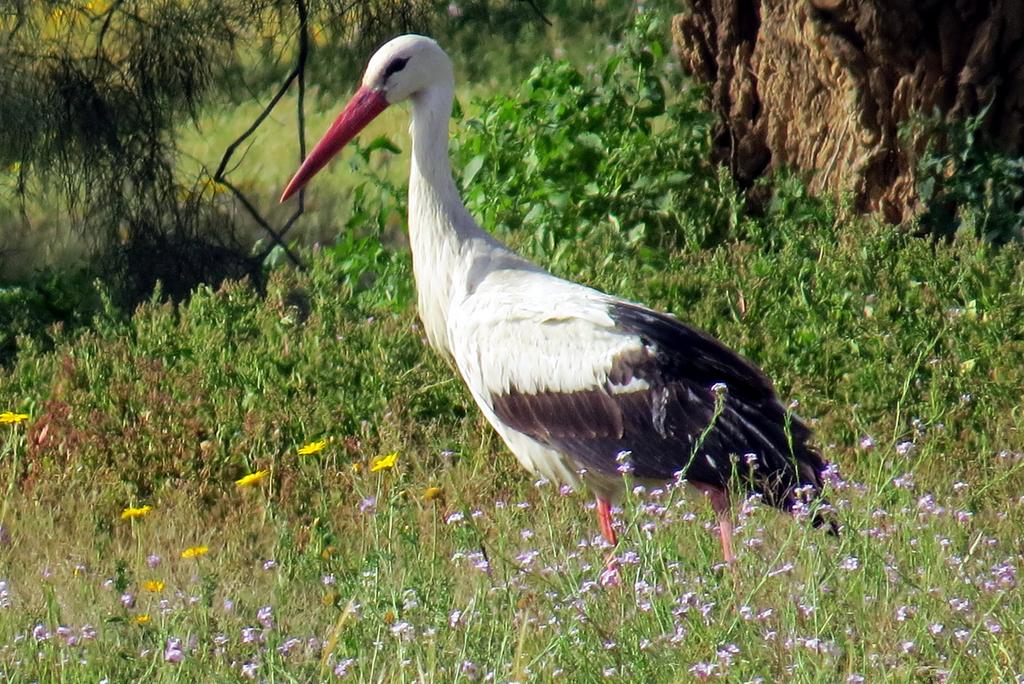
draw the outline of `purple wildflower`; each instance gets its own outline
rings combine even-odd
[[[893,486],[897,488],[906,489],[913,489],[914,485],[912,473],[906,473],[899,476],[893,480]]]
[[[689,668],[689,672],[699,681],[707,681],[714,675],[715,669],[715,664],[704,662],[699,662]]]
[[[955,597],[948,601],[950,608],[957,612],[964,612],[970,609],[971,605],[969,600]]]
[[[335,676],[339,678],[345,677],[355,662],[355,658],[347,658],[338,662],[333,671]]]
[[[262,633],[258,628],[252,627],[243,627],[241,634],[241,640],[243,644],[251,644],[262,643],[265,639]]]
[[[390,630],[392,635],[406,641],[411,640],[415,635],[415,628],[407,621],[402,620],[392,624]]]
[[[899,622],[905,622],[916,613],[916,608],[913,606],[902,605],[897,607],[895,614],[895,619]]]
[[[461,675],[471,681],[478,680],[480,675],[479,669],[474,663],[468,660],[464,660],[459,667],[459,671]]]
[[[859,559],[855,556],[847,556],[838,565],[839,569],[847,571],[853,571],[859,569]]]
[[[271,606],[267,605],[260,608],[257,613],[257,621],[266,629],[273,629],[274,625],[272,610]]]
[[[286,657],[291,654],[294,650],[302,644],[302,640],[292,637],[294,638],[290,638],[278,645],[277,650],[281,655]]]
[[[734,657],[740,653],[740,650],[738,646],[734,644],[727,644],[719,649],[718,648],[717,655],[719,662],[724,666],[728,666],[732,661]]]
[[[172,637],[167,640],[164,651],[164,660],[167,662],[176,664],[181,662],[185,656],[182,647],[181,640],[177,638]]]

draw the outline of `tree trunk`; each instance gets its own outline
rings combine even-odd
[[[1024,154],[1024,0],[973,2],[962,0],[687,0],[690,10],[673,18],[673,45],[684,67],[709,87],[711,106],[722,118],[715,140],[715,152],[744,187],[774,168],[789,167],[804,173],[814,193],[852,193],[858,210],[879,211],[890,222],[906,220],[918,211],[915,188],[915,164],[925,141],[900,138],[901,126],[917,115],[961,119],[989,108],[982,128],[1006,153]]]

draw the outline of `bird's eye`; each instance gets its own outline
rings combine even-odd
[[[403,58],[396,58],[389,63],[384,73],[384,78],[385,80],[391,76],[391,75],[400,71],[405,67],[409,60],[408,56]]]

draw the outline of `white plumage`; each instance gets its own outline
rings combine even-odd
[[[628,352],[642,349],[639,337],[619,331],[605,309],[608,298],[600,292],[559,279],[543,271],[515,269],[487,270],[474,290],[454,293],[447,326],[456,365],[480,408],[524,467],[551,480],[578,486],[580,465],[568,454],[557,451],[512,428],[495,414],[494,398],[516,392],[527,395],[584,392],[596,387],[614,386],[609,378],[615,359]],[[621,486],[621,477],[607,478],[593,471],[590,485],[613,498]],[[619,386],[617,392],[628,391],[628,386]]]
[[[409,188],[409,230],[420,315],[430,344],[454,363],[480,409],[524,467],[556,482],[588,486],[597,494],[602,531],[610,543],[616,543],[608,503],[622,491],[624,468],[641,480],[663,482],[682,474],[693,486],[708,493],[718,516],[726,560],[731,558],[726,487],[733,485],[762,493],[769,502],[786,510],[794,505],[797,487],[820,488],[821,459],[807,444],[809,430],[781,406],[770,383],[756,367],[709,336],[688,327],[672,317],[556,277],[513,252],[477,226],[460,199],[448,163],[448,130],[454,87],[452,64],[441,48],[429,38],[407,34],[389,42],[372,57],[358,92],[292,179],[281,200],[300,189],[347,142],[386,106],[407,99],[412,100],[412,157]]]

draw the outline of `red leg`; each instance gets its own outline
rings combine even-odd
[[[617,536],[614,529],[610,501],[598,495],[597,500],[597,509],[602,535],[614,548],[617,544]],[[606,586],[612,586],[620,584],[619,565],[613,549],[607,557],[606,569],[601,577],[601,583]]]
[[[707,495],[718,522],[720,539],[722,546],[724,559],[726,563],[732,566],[734,558],[732,547],[732,531],[731,508],[728,496],[725,490],[700,483],[694,483],[694,486]]]
[[[608,499],[598,496],[597,499],[597,511],[602,534],[604,537],[613,547],[617,545],[617,537],[613,525],[611,510],[611,505]]]

